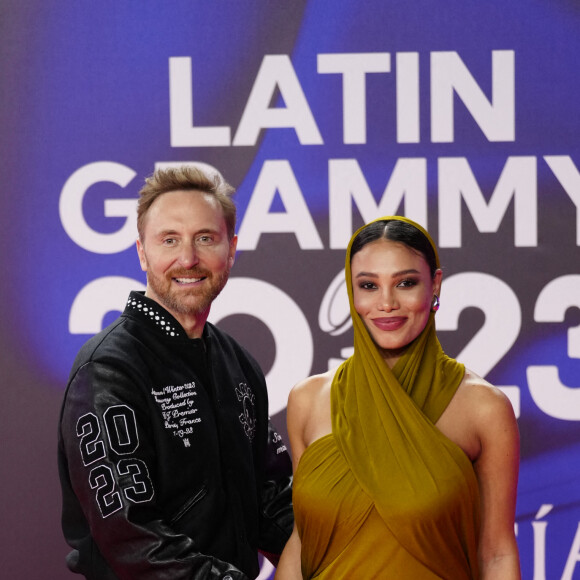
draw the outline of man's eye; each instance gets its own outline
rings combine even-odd
[[[163,240],[163,244],[166,245],[171,246],[175,244],[176,240],[173,238],[167,238]]]
[[[213,241],[213,237],[209,235],[202,235],[204,236],[199,236],[196,241],[197,244],[203,245],[207,245],[212,243]]]

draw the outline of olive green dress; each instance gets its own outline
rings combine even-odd
[[[443,353],[435,332],[434,313],[420,336],[411,344],[392,370],[388,368],[353,307],[351,283],[347,283],[353,320],[355,353],[337,371],[331,389],[332,432],[309,445],[301,457],[294,479],[294,501],[295,517],[302,544],[302,573],[305,578],[423,580],[438,578],[458,580],[479,578],[477,558],[480,511],[478,484],[471,462],[462,450],[439,431],[434,425],[453,397],[464,375],[464,367]],[[346,263],[346,280],[350,281],[350,245]]]

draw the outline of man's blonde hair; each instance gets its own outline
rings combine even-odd
[[[145,184],[139,192],[139,198],[137,206],[137,226],[140,239],[143,240],[145,218],[152,204],[163,194],[177,190],[198,191],[213,196],[221,205],[226,223],[228,236],[230,240],[235,236],[236,216],[236,207],[232,197],[235,192],[234,188],[225,181],[217,172],[211,175],[192,165],[183,165],[183,166],[164,169],[158,169],[149,177],[145,180]]]

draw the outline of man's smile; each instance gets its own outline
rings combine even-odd
[[[190,285],[195,284],[205,279],[205,277],[194,278],[188,277],[181,277],[177,278],[177,277],[172,279],[181,285]]]

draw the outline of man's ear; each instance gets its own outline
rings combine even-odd
[[[233,265],[235,261],[235,256],[237,245],[238,239],[237,235],[234,235],[232,239],[230,240],[229,257],[229,267],[231,268]]]
[[[147,270],[147,261],[144,250],[143,245],[139,237],[136,241],[136,246],[140,263],[141,269],[146,272]]]

